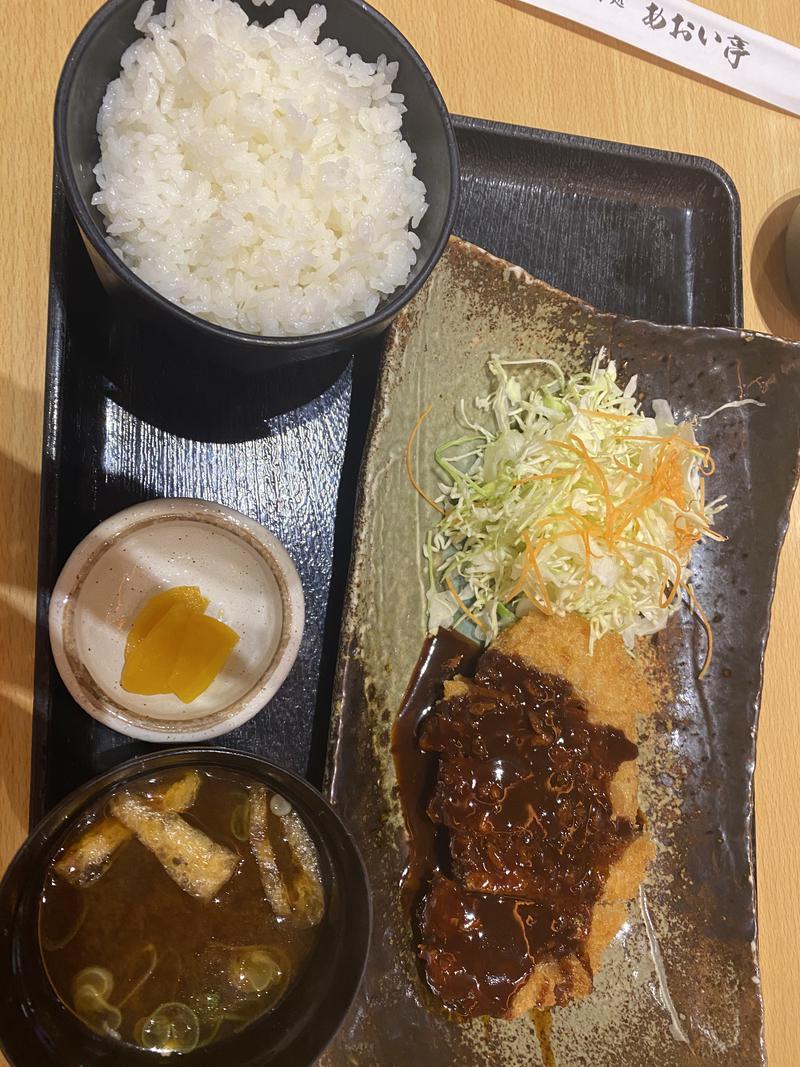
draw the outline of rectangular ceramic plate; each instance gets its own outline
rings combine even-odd
[[[667,397],[679,421],[700,417],[741,396],[759,400],[698,423],[698,435],[712,450],[718,468],[709,488],[729,501],[717,524],[729,540],[700,546],[693,558],[693,584],[715,630],[714,660],[705,679],[697,680],[705,651],[705,632],[688,612],[679,613],[654,643],[660,675],[673,693],[656,715],[640,724],[640,801],[659,853],[587,999],[553,1012],[552,1041],[558,1067],[618,1065],[672,1067],[721,1063],[750,1067],[763,1063],[762,1015],[757,958],[753,838],[752,779],[762,666],[777,559],[796,482],[800,426],[800,345],[730,329],[663,326],[602,312],[463,242],[453,241],[425,289],[396,321],[387,344],[362,473],[336,696],[330,783],[332,798],[358,837],[372,879],[377,929],[360,1002],[328,1058],[328,1064],[516,1065],[541,1063],[532,1021],[459,1023],[434,1010],[424,993],[398,891],[407,850],[389,744],[389,730],[426,635],[425,592],[421,547],[437,515],[417,496],[406,473],[405,448],[420,411],[432,408],[414,441],[412,463],[424,490],[436,495],[435,445],[454,436],[456,404],[489,391],[486,361],[495,352],[510,358],[548,357],[569,370],[584,368],[604,345],[626,378],[635,373],[645,398]]]
[[[169,426],[169,415],[182,418],[201,400],[202,385],[186,381],[185,406],[167,413],[159,425],[128,409],[106,373],[109,301],[99,286],[68,210],[57,177],[54,189],[49,336],[46,386],[31,817],[34,822],[75,785],[147,747],[112,733],[79,710],[60,683],[49,653],[46,619],[48,596],[59,570],[76,544],[98,522],[126,506],[154,496],[197,495],[235,507],[261,521],[288,546],[306,589],[307,624],[299,661],[267,711],[221,742],[266,756],[321,783],[329,721],[330,699],[352,531],[353,497],[378,366],[378,346],[305,407],[261,420],[258,432],[240,430],[241,411],[235,396],[219,396],[217,442]],[[735,191],[726,176],[709,161],[468,119],[456,119],[462,157],[462,197],[457,232],[513,259],[547,280],[607,308],[670,322],[738,325],[740,308],[739,210]],[[249,398],[257,414],[261,396]]]

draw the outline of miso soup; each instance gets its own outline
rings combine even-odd
[[[44,883],[38,928],[42,955],[50,981],[63,1003],[91,1029],[134,1046],[162,1053],[186,1052],[237,1032],[273,1008],[286,996],[310,956],[326,906],[318,852],[305,826],[284,796],[270,792],[257,780],[230,771],[186,771],[136,780],[111,794],[72,831],[53,860]]]

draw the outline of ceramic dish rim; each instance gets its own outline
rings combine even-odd
[[[245,723],[263,709],[283,683],[297,656],[304,627],[304,600],[300,578],[285,548],[268,530],[243,514],[224,505],[195,498],[172,498],[145,501],[118,512],[96,526],[73,550],[58,576],[50,598],[48,625],[51,649],[58,672],[72,697],[85,712],[115,731],[140,740],[165,744],[205,741],[219,736]],[[282,612],[280,639],[268,665],[243,695],[225,706],[188,720],[161,720],[119,706],[98,686],[90,686],[80,677],[82,664],[70,648],[71,612],[86,576],[112,542],[158,521],[191,521],[209,524],[237,537],[258,553],[262,561],[271,571],[280,591]]]

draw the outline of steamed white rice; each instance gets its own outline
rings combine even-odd
[[[154,0],[146,0],[134,23],[143,36],[123,54],[121,76],[109,85],[98,118],[102,159],[95,169],[99,190],[92,199],[104,216],[111,246],[140,278],[181,307],[216,323],[246,332],[275,336],[313,333],[337,328],[372,314],[382,297],[407,282],[420,242],[414,231],[427,208],[425,185],[413,175],[415,157],[401,135],[403,97],[391,90],[399,65],[381,56],[371,64],[329,39],[318,41],[326,10],[315,4],[302,22],[290,11],[264,28],[252,23],[234,0],[168,0],[165,13],[153,15]]]

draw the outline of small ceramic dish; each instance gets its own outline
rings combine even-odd
[[[152,500],[123,510],[98,526],[73,550],[52,592],[49,615],[50,640],[57,668],[70,694],[85,711],[114,730],[142,740],[164,743],[208,740],[235,728],[259,713],[283,683],[297,655],[304,624],[304,600],[299,575],[282,545],[262,526],[240,513],[216,503],[190,499]],[[240,639],[217,678],[188,706],[173,695],[140,696],[125,691],[120,684],[128,632],[138,610],[158,591],[181,585],[197,585],[210,602],[207,612],[234,628]]]

